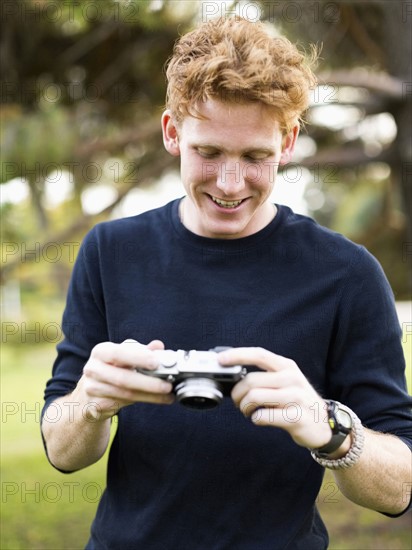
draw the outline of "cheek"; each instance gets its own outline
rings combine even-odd
[[[259,190],[264,193],[271,192],[274,185],[277,169],[272,163],[257,165],[249,165],[243,169],[243,175],[247,180],[254,188]]]
[[[270,187],[270,189],[273,189],[277,175],[279,167],[279,163],[277,160],[276,162],[272,162],[268,163],[265,167],[264,177],[268,187]]]
[[[264,186],[267,179],[267,167],[256,164],[245,164],[242,168],[242,175],[244,179],[254,186],[258,188]]]
[[[181,158],[181,174],[183,179],[187,184],[200,183],[207,181],[214,177],[217,172],[217,168],[215,164],[196,157],[191,155]]]

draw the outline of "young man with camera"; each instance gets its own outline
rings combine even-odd
[[[59,346],[52,378],[47,385],[42,430],[49,459],[56,468],[69,473],[98,461],[108,446],[112,416],[118,415],[117,432],[110,451],[106,489],[99,506],[87,548],[198,549],[327,549],[328,534],[315,506],[325,467],[332,468],[341,491],[353,501],[391,516],[406,511],[410,498],[412,433],[411,402],[406,390],[400,331],[390,287],[377,261],[363,248],[270,200],[278,168],[292,158],[302,116],[315,80],[307,59],[287,39],[270,37],[263,25],[234,18],[203,24],[178,40],[168,67],[168,98],[162,121],[165,150],[180,159],[185,196],[161,208],[130,218],[99,224],[86,236],[74,269],[64,316],[65,339]],[[239,378],[229,377],[222,395],[215,399],[225,367]],[[63,411],[57,423],[49,420],[46,408],[52,403]],[[184,382],[184,400],[177,386]]]

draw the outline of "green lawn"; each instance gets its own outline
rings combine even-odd
[[[104,488],[105,478],[105,460],[86,470],[68,475],[60,474],[49,465],[42,448],[39,420],[45,381],[49,378],[51,361],[54,355],[53,346],[22,346],[18,348],[3,349],[2,370],[1,467],[2,477],[1,526],[0,548],[4,550],[19,549],[53,549],[64,548],[79,549],[84,547],[99,496]]]
[[[1,529],[0,550],[35,549],[82,549],[87,541],[90,524],[94,515],[98,499],[104,487],[106,457],[86,470],[68,475],[60,474],[48,464],[43,452],[40,434],[39,421],[44,385],[49,376],[54,353],[54,346],[24,344],[19,347],[2,347],[2,371],[1,468],[2,474]],[[329,472],[318,499],[320,509],[330,532],[332,550],[361,550],[372,549],[399,550],[412,548],[410,515],[394,520],[352,504],[339,493]],[[407,356],[410,357],[411,337],[409,337],[409,351]],[[408,374],[410,378],[411,367],[409,363]],[[409,387],[412,388],[412,381],[409,377]]]

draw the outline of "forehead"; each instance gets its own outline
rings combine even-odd
[[[190,142],[194,141],[202,143],[215,144],[219,146],[220,142],[225,145],[231,142],[241,146],[266,147],[274,147],[282,138],[279,124],[270,108],[260,102],[246,103],[231,103],[210,99],[195,106],[196,110],[203,117],[186,116],[181,123],[180,128],[181,138]]]

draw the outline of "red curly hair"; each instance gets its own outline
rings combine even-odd
[[[316,58],[316,53],[314,48],[310,57],[301,52],[287,38],[271,36],[262,22],[251,22],[239,17],[233,17],[208,21],[181,37],[176,43],[166,71],[168,83],[166,102],[166,108],[170,109],[177,123],[181,122],[185,116],[189,115],[201,118],[196,108],[199,103],[210,98],[228,102],[245,103],[259,101],[271,107],[282,131],[288,132],[297,124],[302,121],[302,116],[309,103],[309,93],[316,85],[316,79],[311,68]]]

